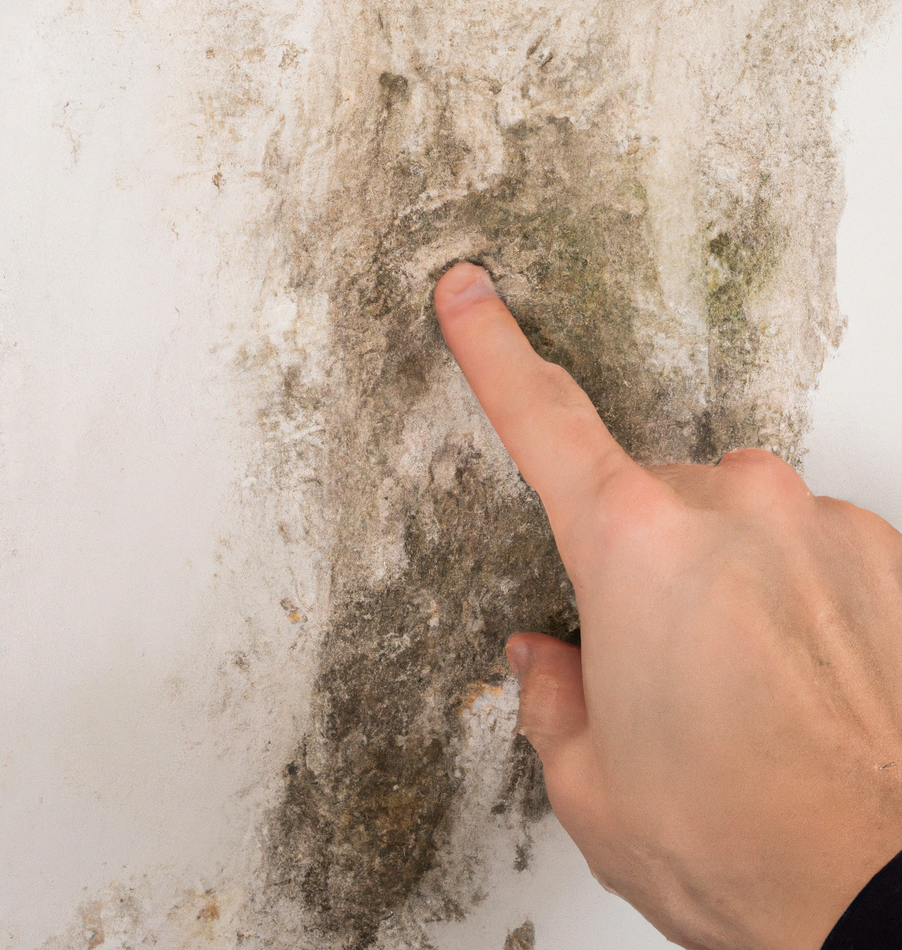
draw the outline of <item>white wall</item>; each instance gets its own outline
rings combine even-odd
[[[222,928],[243,899],[244,870],[255,862],[255,821],[276,793],[257,778],[286,759],[304,711],[310,668],[301,644],[293,666],[270,670],[271,687],[247,695],[237,672],[223,686],[222,667],[242,644],[244,616],[264,616],[273,639],[298,635],[265,597],[266,573],[281,556],[267,546],[266,513],[246,506],[234,487],[248,477],[242,448],[254,423],[242,383],[223,373],[223,351],[235,346],[257,302],[255,251],[233,236],[254,198],[243,194],[224,199],[211,179],[217,168],[198,164],[166,130],[170,109],[186,107],[179,98],[180,36],[168,43],[151,7],[137,29],[107,6],[104,20],[82,12],[78,34],[56,26],[67,6],[5,3],[0,15],[0,574],[0,948],[26,950],[60,934],[63,945],[88,946],[97,902],[114,882],[155,920],[164,946],[196,946],[200,936],[226,937],[196,923],[207,889],[231,882],[220,894]],[[902,459],[902,190],[897,159],[902,143],[902,22],[899,18],[850,77],[839,104],[846,137],[848,203],[840,234],[839,292],[850,325],[839,354],[824,370],[814,404],[806,473],[813,488],[874,508],[902,528],[902,497],[897,482]],[[507,931],[532,918],[540,950],[652,948],[666,943],[624,905],[600,891],[551,819],[537,829],[534,869],[515,876],[501,839],[485,900],[464,922],[433,927],[437,947],[500,948]],[[130,935],[107,930],[106,945],[126,946]],[[266,142],[250,140],[240,147],[261,152]]]
[[[813,423],[804,470],[813,492],[845,498],[877,512],[902,530],[902,371],[902,179],[900,175],[899,146],[902,138],[902,24],[897,12],[891,29],[873,41],[864,62],[849,75],[839,98],[839,122],[844,128],[847,204],[838,235],[838,291],[841,309],[848,319],[848,330],[836,357],[826,365],[812,403]]]

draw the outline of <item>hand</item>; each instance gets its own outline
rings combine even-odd
[[[715,466],[671,465],[645,470],[632,461],[609,434],[588,398],[564,369],[538,358],[480,267],[460,263],[443,276],[435,290],[436,310],[446,341],[524,478],[540,495],[578,600],[582,649],[536,633],[517,634],[508,643],[508,654],[521,679],[520,727],[540,754],[552,808],[603,886],[628,900],[672,941],[703,950],[818,950],[857,892],[902,848],[902,536],[879,517],[843,502],[813,496],[793,467],[762,449],[730,452]]]

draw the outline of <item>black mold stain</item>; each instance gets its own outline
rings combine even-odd
[[[654,272],[646,246],[643,222],[602,199],[587,208],[568,185],[585,159],[585,143],[566,120],[517,125],[508,134],[509,170],[492,189],[424,211],[415,207],[373,234],[372,272],[352,273],[337,287],[340,314],[335,326],[338,352],[352,356],[342,367],[343,404],[333,417],[332,479],[340,488],[342,503],[333,575],[333,617],[316,682],[316,732],[289,771],[285,799],[273,823],[272,879],[285,896],[305,901],[324,934],[342,934],[343,947],[370,946],[385,915],[403,904],[434,866],[460,780],[454,767],[462,707],[478,684],[498,682],[504,674],[503,640],[520,628],[569,637],[578,625],[571,590],[538,500],[524,484],[515,498],[504,497],[485,468],[482,449],[472,434],[449,435],[433,455],[428,483],[405,483],[397,471],[398,445],[411,408],[430,394],[438,371],[449,359],[433,318],[421,320],[421,303],[405,284],[404,267],[418,249],[477,227],[487,248],[481,257],[499,277],[517,272],[542,289],[542,301],[514,307],[539,352],[565,365],[587,389],[620,439],[637,455],[655,451],[647,419],[664,419],[668,393],[646,367],[632,331],[634,308],[631,289],[637,281],[654,293]],[[404,569],[387,584],[362,583],[357,538],[366,533],[385,483],[393,486],[392,510],[403,542]],[[524,821],[534,821],[548,810],[540,768],[527,742],[519,739],[512,748],[508,783],[495,814],[516,808]],[[399,202],[415,202],[425,182],[397,171],[392,184]],[[528,838],[517,857],[520,868],[528,863]],[[634,167],[616,173],[634,179]]]
[[[409,100],[409,81],[403,76],[385,72],[379,76],[379,83],[384,95],[383,108],[388,119],[391,115],[393,108],[397,105],[402,105]]]
[[[767,200],[759,194],[754,201],[741,209],[728,229],[719,230],[707,243],[707,272],[706,315],[709,332],[708,361],[710,377],[707,408],[698,420],[695,459],[704,462],[715,462],[726,452],[735,447],[758,447],[768,444],[753,400],[748,399],[748,388],[761,359],[761,331],[749,318],[748,306],[753,295],[768,284],[774,273],[783,236],[769,214]]]

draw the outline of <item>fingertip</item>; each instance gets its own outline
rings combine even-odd
[[[455,265],[441,277],[434,290],[434,301],[437,314],[440,320],[452,315],[473,302],[497,296],[491,277],[483,267],[467,262],[462,262]]]
[[[547,635],[536,633],[518,633],[509,639],[506,645],[507,655],[521,683],[518,723],[520,731],[535,748],[546,764],[560,752],[568,742],[586,729],[587,719],[582,680],[581,653],[578,648]]]

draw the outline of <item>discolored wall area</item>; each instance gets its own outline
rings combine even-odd
[[[35,107],[11,112],[7,187],[12,209],[4,253],[6,323],[0,337],[6,593],[3,703],[16,725],[7,738],[3,848],[24,862],[0,911],[8,947],[442,948],[499,893],[522,886],[556,861],[539,765],[515,729],[516,688],[503,661],[503,640],[518,628],[578,636],[574,602],[539,503],[507,457],[443,345],[430,304],[433,281],[455,259],[485,263],[538,352],[571,370],[619,440],[641,461],[712,461],[734,446],[763,445],[800,465],[817,375],[844,332],[836,297],[836,234],[845,195],[833,114],[836,83],[890,9],[880,0],[589,3],[345,2],[131,0],[130,4],[59,2],[37,11],[5,12],[10,86]],[[520,950],[558,946],[561,934],[518,912],[495,944]]]

